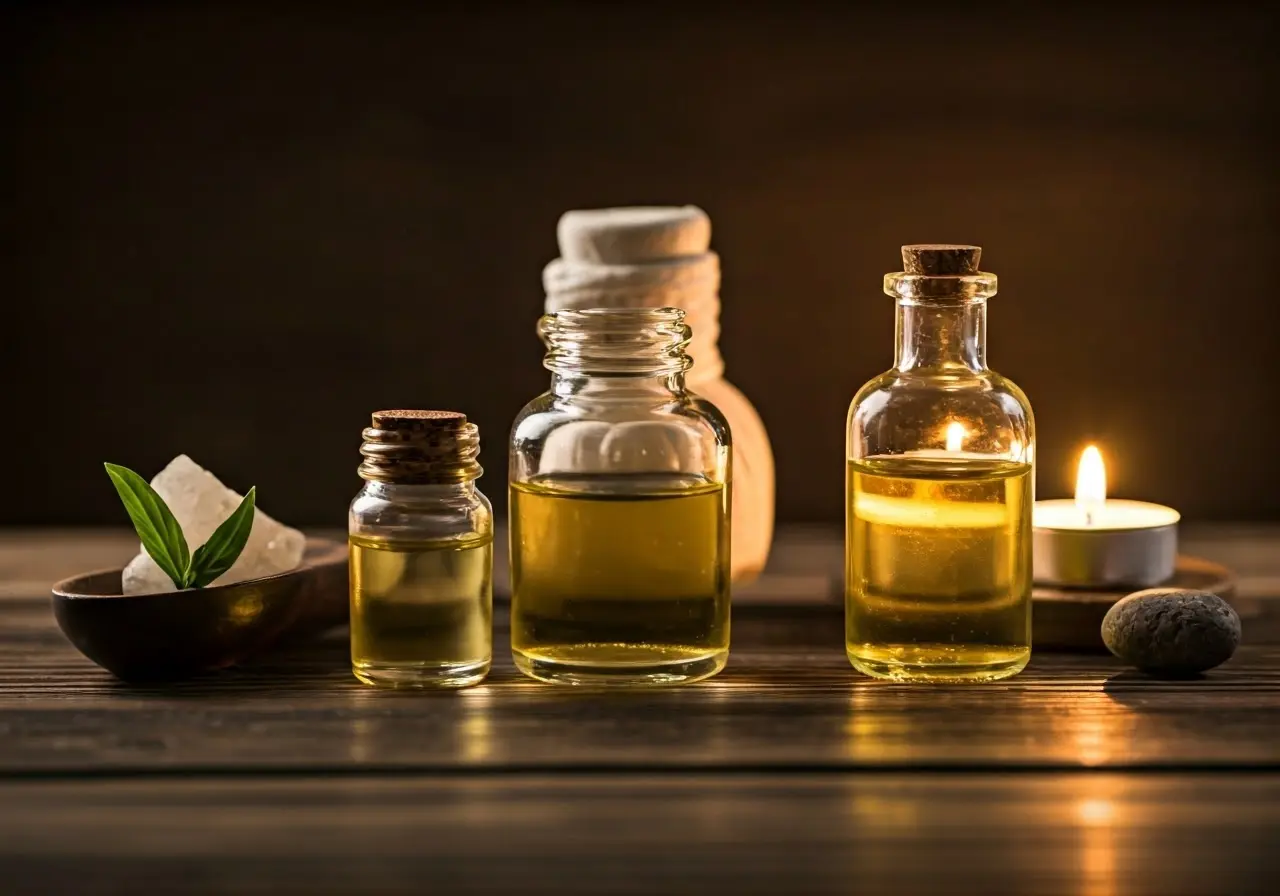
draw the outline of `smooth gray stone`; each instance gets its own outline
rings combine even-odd
[[[1191,676],[1220,665],[1232,656],[1241,639],[1241,623],[1234,609],[1223,599],[1210,593],[1170,588],[1153,588],[1130,594],[1116,603],[1105,616],[1101,630],[1103,641],[1111,652],[1125,662],[1148,674],[1170,677]]]

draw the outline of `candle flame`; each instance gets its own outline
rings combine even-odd
[[[952,452],[957,452],[962,449],[963,441],[967,435],[967,431],[960,421],[953,421],[946,425],[945,434],[945,450]]]
[[[1078,468],[1075,493],[1075,505],[1084,513],[1087,521],[1091,523],[1093,514],[1106,502],[1106,475],[1104,462],[1100,452],[1096,446],[1088,445],[1082,454]]]

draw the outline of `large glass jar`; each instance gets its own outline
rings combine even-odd
[[[731,431],[721,413],[710,403],[686,390],[684,379],[691,362],[685,351],[691,334],[679,309],[564,310],[542,317],[538,329],[548,349],[544,365],[552,372],[551,389],[525,406],[513,424],[510,454],[511,632],[514,662],[523,673],[543,681],[629,685],[674,684],[707,678],[725,666],[729,644]]]
[[[1029,401],[1017,386],[986,366],[986,300],[996,293],[996,276],[978,271],[981,248],[970,246],[903,246],[904,271],[885,275],[883,290],[897,300],[897,346],[894,367],[866,384],[852,401],[847,425],[846,650],[853,667],[871,676],[899,680],[990,681],[1014,675],[1028,663],[1031,644],[1031,521],[1033,497],[1034,424]]]
[[[373,413],[371,426],[364,430],[359,475],[366,481],[349,508],[351,655],[354,675],[366,684],[395,688],[462,687],[480,682],[489,671],[492,651],[492,562],[493,516],[489,501],[474,485],[480,475],[478,430],[463,414],[446,411],[386,410]]]
[[[766,568],[774,527],[775,479],[773,453],[765,426],[749,398],[727,378],[719,344],[721,308],[721,259],[711,248],[711,219],[702,209],[687,205],[570,210],[560,217],[556,232],[561,255],[544,267],[545,312],[591,308],[645,308],[676,307],[684,311],[693,335],[687,352],[695,363],[686,376],[689,389],[716,405],[730,425],[733,434],[732,579],[735,586],[750,583]]]

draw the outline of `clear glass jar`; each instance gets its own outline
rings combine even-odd
[[[731,440],[728,424],[715,406],[686,390],[683,376],[692,363],[684,351],[691,334],[679,309],[577,309],[545,315],[538,329],[548,349],[544,364],[552,373],[551,389],[523,408],[513,424],[510,454],[511,632],[514,663],[528,676],[550,682],[634,685],[683,683],[706,678],[724,668],[729,646]]]
[[[773,535],[775,508],[775,476],[773,452],[763,420],[747,396],[727,379],[719,345],[721,306],[721,266],[719,254],[710,249],[712,224],[708,214],[693,205],[581,209],[563,213],[556,227],[560,256],[544,267],[545,312],[592,308],[681,308],[693,332],[687,352],[695,361],[687,376],[688,388],[716,405],[729,423],[733,435],[732,580],[735,586],[754,581],[766,567]]]
[[[388,410],[373,413],[372,426],[364,430],[360,474],[366,482],[349,509],[351,650],[354,675],[365,684],[396,688],[462,687],[480,682],[490,669],[492,649],[492,562],[493,516],[489,501],[474,485],[480,474],[478,429],[459,412]]]
[[[853,666],[868,675],[897,680],[981,681],[1009,677],[1026,666],[1031,648],[1031,522],[1033,498],[1034,427],[1031,406],[1019,387],[986,366],[986,300],[996,293],[996,276],[978,271],[980,247],[939,245],[903,247],[904,271],[885,275],[883,290],[897,300],[897,347],[894,368],[867,383],[852,401],[847,421],[846,650]]]

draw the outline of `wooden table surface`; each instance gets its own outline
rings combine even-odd
[[[1280,837],[1280,527],[1192,528],[1183,539],[1186,550],[1229,565],[1238,573],[1246,642],[1232,662],[1196,682],[1157,682],[1133,675],[1108,656],[1037,653],[1027,671],[1005,683],[970,686],[904,686],[860,678],[844,659],[840,608],[826,598],[839,567],[839,534],[811,529],[783,529],[769,576],[735,608],[731,661],[722,675],[690,688],[622,694],[552,688],[521,679],[502,648],[507,636],[500,612],[495,671],[481,687],[445,694],[385,693],[360,687],[349,675],[344,631],[302,649],[181,686],[122,685],[81,657],[59,634],[49,607],[46,586],[61,575],[122,562],[137,546],[120,532],[9,532],[0,534],[0,882],[4,893],[382,893],[386,892],[727,893],[1150,893],[1165,896],[1272,892]]]

